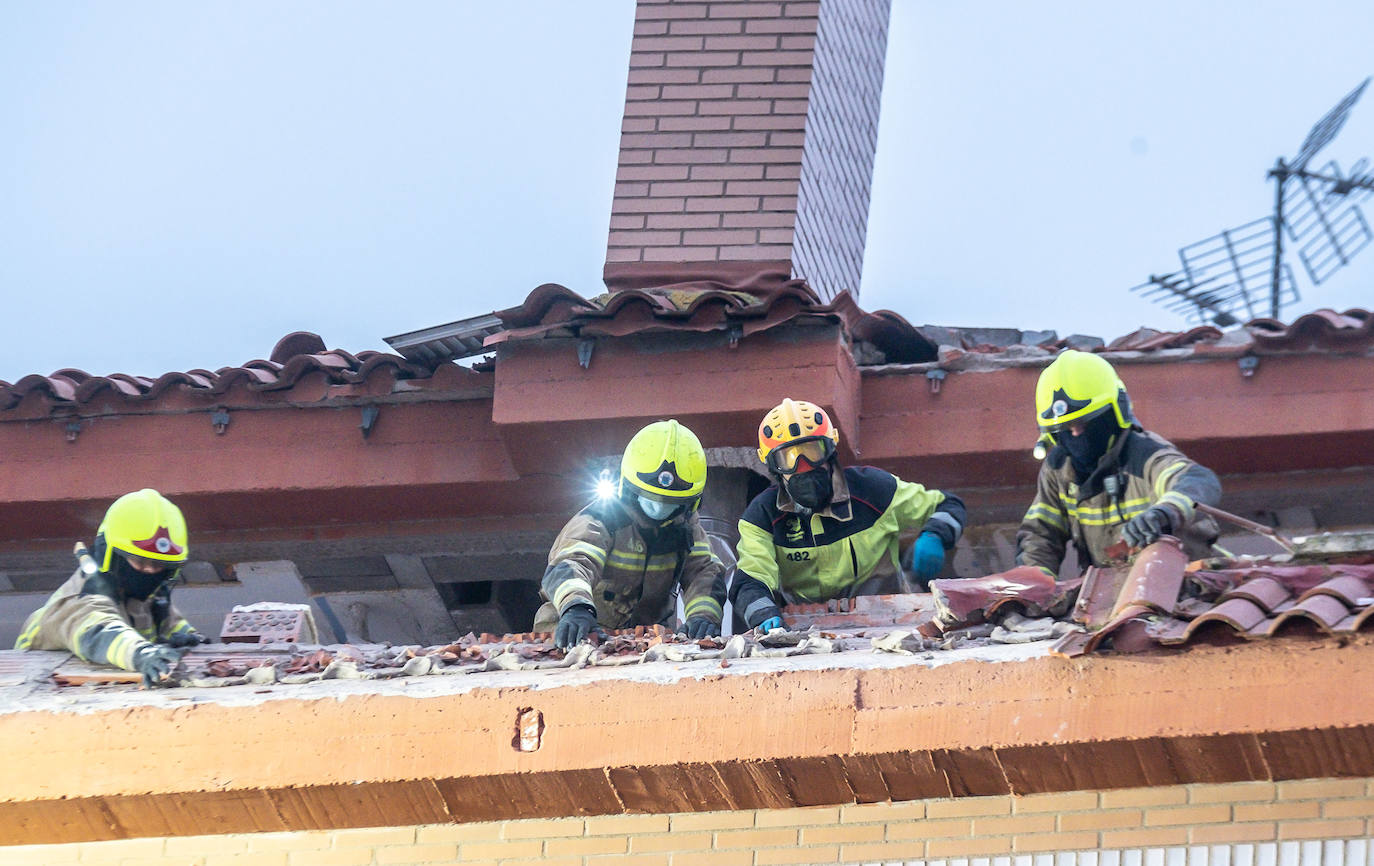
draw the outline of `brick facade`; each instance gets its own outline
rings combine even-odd
[[[845,289],[857,293],[864,245],[889,12],[887,0],[823,0],[819,2],[700,2],[640,0],[637,9],[605,276],[609,287],[709,277],[729,281],[763,270],[805,278],[826,300]]]
[[[749,866],[796,863],[851,863],[1027,854],[1050,852],[1360,838],[1374,833],[1374,779],[1326,779],[1279,782],[1257,782],[914,801],[795,809],[586,817],[443,825],[128,840],[59,845],[14,846],[0,850],[0,859],[12,866],[58,866],[94,862],[167,866],[370,866],[374,864],[454,863],[523,866],[535,864],[645,866]]]

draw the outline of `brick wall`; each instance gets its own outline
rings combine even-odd
[[[577,818],[347,830],[148,839],[46,846],[19,846],[0,849],[0,861],[10,866],[103,863],[126,866],[355,866],[452,862],[496,866],[596,866],[754,866],[796,863],[855,863],[1105,849],[1125,849],[1363,837],[1374,833],[1374,779],[1333,779],[1182,786],[1010,797],[1004,796],[798,809]]]
[[[611,288],[704,278],[732,280],[763,270],[779,270],[805,278],[827,299],[844,288],[857,293],[864,244],[888,20],[888,0],[831,0],[727,2],[720,0],[640,0],[637,8],[605,276]]]

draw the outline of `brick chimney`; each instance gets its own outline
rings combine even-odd
[[[859,293],[889,18],[889,0],[748,0],[638,0],[604,280],[612,290],[705,279],[734,283],[761,277],[802,277],[827,301],[843,290]]]

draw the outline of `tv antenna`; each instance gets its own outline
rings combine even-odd
[[[1359,159],[1345,174],[1333,159],[1316,171],[1308,170],[1315,155],[1335,138],[1371,79],[1367,78],[1315,123],[1292,161],[1279,157],[1267,176],[1276,180],[1274,213],[1225,231],[1179,249],[1181,269],[1164,275],[1151,275],[1145,283],[1132,288],[1173,311],[1225,326],[1261,316],[1267,294],[1269,316],[1277,319],[1283,306],[1300,300],[1297,286],[1286,256],[1296,252],[1312,285],[1320,285],[1374,240],[1358,203],[1374,191],[1374,175],[1368,158]]]

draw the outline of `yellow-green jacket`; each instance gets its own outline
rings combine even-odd
[[[1168,505],[1181,517],[1182,526],[1175,531],[1191,559],[1215,555],[1211,548],[1218,535],[1218,526],[1211,517],[1197,512],[1193,503],[1219,504],[1221,487],[1212,471],[1190,460],[1161,436],[1133,428],[1118,436],[1089,477],[1080,483],[1065,448],[1055,447],[1046,457],[1039,472],[1036,495],[1018,530],[1018,564],[1036,566],[1056,574],[1070,542],[1077,548],[1080,566],[1100,565],[1107,561],[1106,548],[1122,540],[1121,526],[1156,503]]]
[[[561,614],[577,603],[595,607],[599,625],[606,628],[659,624],[670,625],[675,617],[677,593],[682,592],[685,618],[701,617],[719,625],[725,594],[723,566],[711,550],[708,539],[695,513],[681,517],[664,526],[648,523],[617,500],[587,506],[566,524],[552,546],[540,591],[548,601],[536,615],[535,630],[550,630]]]
[[[20,650],[68,650],[87,661],[112,665],[127,670],[135,670],[134,660],[139,649],[151,643],[166,642],[172,635],[192,631],[192,627],[170,602],[170,587],[165,584],[147,600],[122,597],[108,574],[98,573],[88,578],[79,569],[52,594],[44,605],[28,617],[14,647]]]
[[[959,497],[906,481],[875,467],[836,467],[832,472],[832,499],[825,509],[804,516],[781,487],[776,484],[756,496],[739,520],[738,567],[730,593],[738,611],[748,620],[746,608],[770,598],[788,604],[818,602],[852,595],[871,580],[900,574],[899,541],[925,530],[937,534],[947,550],[954,546],[964,526],[965,508]]]

